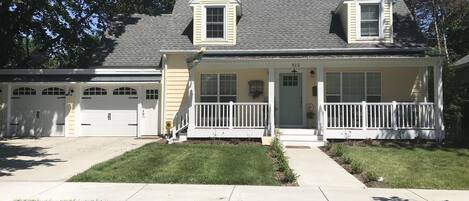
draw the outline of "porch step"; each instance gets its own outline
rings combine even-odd
[[[315,129],[279,129],[280,134],[283,135],[297,135],[295,136],[302,135],[318,135],[318,131]]]
[[[282,141],[308,141],[306,142],[315,141],[319,141],[319,137],[317,135],[313,135],[295,134],[287,134],[289,135],[280,134],[279,138],[281,142]]]

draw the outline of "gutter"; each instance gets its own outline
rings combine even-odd
[[[58,75],[111,75],[126,74],[134,75],[157,74],[161,74],[162,71],[159,69],[140,69],[134,68],[136,69],[0,69],[0,75]]]
[[[227,55],[234,54],[232,55],[241,54],[286,54],[284,53],[291,54],[297,53],[300,54],[306,54],[311,53],[315,54],[320,53],[377,53],[387,53],[410,52],[420,52],[429,50],[431,48],[424,48],[418,47],[420,48],[334,48],[312,49],[273,49],[263,50],[259,49],[243,50],[207,50],[203,53],[208,54],[223,54]],[[160,50],[161,53],[166,54],[191,53],[197,53],[201,50]]]

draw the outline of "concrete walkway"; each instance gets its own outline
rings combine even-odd
[[[366,186],[350,174],[333,160],[318,148],[315,147],[311,149],[300,149],[286,148],[286,154],[289,159],[290,167],[299,175],[298,182],[300,186],[308,186],[335,187],[358,188],[364,189]]]
[[[342,201],[346,200],[355,201],[441,201],[445,200],[452,201],[467,201],[469,197],[469,191],[447,191],[425,190],[397,189],[385,189],[334,187],[283,187],[216,185],[191,185],[169,184],[124,184],[102,183],[74,183],[52,182],[0,182],[0,201],[10,201],[18,199],[30,199],[40,201],[72,200],[79,201],[91,200],[110,201],[223,201],[329,201]]]
[[[0,181],[63,181],[89,168],[93,165],[110,159],[148,143],[156,141],[157,140],[149,140],[136,139],[132,137],[81,137],[79,138],[48,137],[37,139],[20,139],[0,141]]]

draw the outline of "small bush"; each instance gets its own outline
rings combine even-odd
[[[351,164],[352,163],[352,159],[350,157],[344,156],[343,155],[344,163],[347,164]]]
[[[371,171],[368,171],[366,175],[367,175],[367,179],[370,181],[378,181],[379,177],[377,174]]]
[[[283,181],[283,182],[287,183],[291,183],[295,182],[298,176],[294,173],[294,172],[289,166],[288,161],[285,155],[284,154],[283,148],[278,139],[279,138],[275,138],[272,142],[271,148],[272,156],[273,157],[275,158],[277,167],[279,172],[282,172],[284,176]]]
[[[344,155],[345,149],[344,151],[344,146],[341,144],[337,144],[333,146],[332,149],[331,148],[333,154],[338,157],[342,157]]]
[[[364,170],[363,166],[359,163],[354,161],[351,162],[352,173],[355,174],[359,174],[363,172]]]

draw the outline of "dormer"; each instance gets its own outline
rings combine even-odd
[[[235,45],[237,36],[237,17],[241,15],[241,5],[239,0],[191,0],[189,3],[192,8],[193,14],[193,41],[194,45],[205,46],[212,45],[224,46]]]
[[[348,43],[393,43],[393,0],[343,0],[337,8],[335,14],[339,15],[341,20],[345,35]]]

